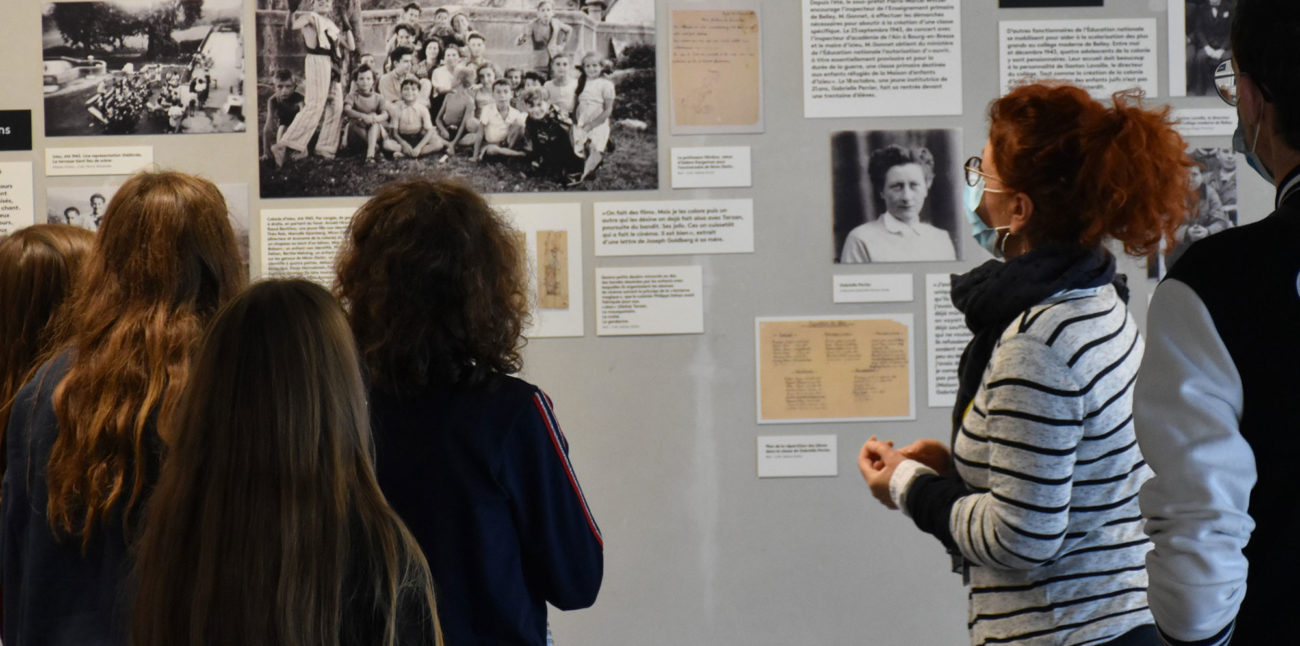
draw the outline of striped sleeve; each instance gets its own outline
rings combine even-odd
[[[588,607],[596,600],[603,576],[603,540],[569,457],[569,445],[554,414],[550,399],[538,389],[532,395],[528,406],[517,418],[512,441],[517,445],[508,454],[499,476],[511,498],[525,561],[524,569],[537,575],[534,581],[544,592],[546,600],[555,607],[564,610]]]
[[[1025,334],[1006,338],[994,353],[985,381],[984,409],[973,407],[960,431],[964,440],[984,445],[981,468],[989,473],[986,486],[976,488],[979,493],[958,498],[950,513],[949,525],[955,542],[968,560],[990,567],[1005,569],[1032,569],[1052,559],[1062,547],[1068,525],[1076,451],[1083,432],[1086,387],[1057,352],[1043,341]]]

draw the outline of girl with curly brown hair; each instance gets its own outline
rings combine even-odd
[[[521,369],[521,334],[528,315],[523,250],[502,217],[471,189],[450,181],[412,180],[385,185],[356,213],[337,263],[336,292],[344,304],[370,380],[370,412],[376,444],[376,470],[382,490],[424,549],[439,593],[439,613],[446,642],[454,646],[488,643],[545,644],[547,602],[562,610],[586,607],[594,603],[603,574],[603,542],[568,458],[568,444],[555,418],[550,399],[537,387],[511,375]]]
[[[1170,242],[1190,200],[1185,144],[1168,119],[1168,110],[1146,110],[1139,98],[1119,92],[1107,107],[1078,87],[1036,83],[1020,87],[990,104],[990,138],[981,156],[967,160],[967,207],[977,240],[1000,259],[953,278],[952,297],[974,335],[961,358],[950,448],[935,440],[921,440],[901,450],[873,438],[862,448],[858,464],[874,496],[888,507],[900,509],[947,547],[971,584],[969,627],[972,644],[999,643],[1139,645],[1159,643],[1147,603],[1144,558],[1151,545],[1144,534],[1136,494],[1150,473],[1137,446],[1132,415],[1133,388],[1144,342],[1126,306],[1127,289],[1104,242],[1116,239],[1131,255],[1153,254],[1162,238]]]
[[[244,284],[245,277],[224,199],[214,183],[176,172],[146,172],[127,179],[109,203],[91,253],[52,335],[52,356],[17,395],[7,431],[8,461],[0,504],[0,549],[4,596],[4,643],[8,646],[117,643],[125,641],[124,585],[128,572],[128,552],[140,508],[157,476],[163,440],[157,433],[156,420],[170,415],[188,378],[192,348],[204,326]]]

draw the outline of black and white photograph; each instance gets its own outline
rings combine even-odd
[[[1186,0],[1184,17],[1186,45],[1186,95],[1191,96],[1213,96],[1215,92],[1214,76],[1216,67],[1221,63],[1231,58],[1230,31],[1235,8],[1236,0]]]
[[[243,39],[241,28],[241,0],[111,0],[88,2],[57,2],[45,4],[42,16],[43,80],[46,136],[145,135],[243,132],[245,128]]]
[[[1164,268],[1172,267],[1177,260],[1194,242],[1237,225],[1237,189],[1236,156],[1229,148],[1192,148],[1188,152],[1194,164],[1190,170],[1190,184],[1196,196],[1196,203],[1175,233],[1175,245],[1164,254]]]
[[[120,185],[121,180],[115,179],[97,184],[49,187],[46,192],[46,222],[53,224],[70,224],[94,231],[98,231],[106,207]],[[249,192],[247,184],[217,184],[226,202],[231,225],[234,230],[244,265],[247,271],[249,260]]]
[[[457,177],[484,193],[635,190],[658,189],[658,156],[654,0],[258,0],[256,15],[260,197],[366,196],[388,181],[412,175]]]
[[[960,259],[962,161],[959,130],[930,129],[885,131],[845,131],[834,133],[831,138],[834,261],[843,264],[878,262],[951,261]]]

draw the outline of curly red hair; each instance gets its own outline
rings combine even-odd
[[[1169,108],[1150,110],[1143,108],[1140,92],[1115,92],[1112,107],[1104,106],[1082,89],[1070,85],[1039,83],[1019,87],[991,103],[989,140],[1000,179],[1009,187],[1028,195],[1036,207],[1024,233],[1035,246],[1051,243],[1092,247],[1108,236],[1119,240],[1130,255],[1141,256],[1156,252],[1163,237],[1172,245],[1174,232],[1196,199],[1189,186],[1189,168],[1193,163],[1185,153],[1186,144],[1169,119]]]

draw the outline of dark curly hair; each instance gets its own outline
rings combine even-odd
[[[1183,219],[1188,204],[1196,204],[1189,185],[1189,168],[1193,163],[1186,153],[1186,144],[1169,119],[1169,107],[1149,111],[1142,104],[1140,93],[1115,92],[1112,107],[1105,106],[1078,87],[1051,82],[1021,86],[991,103],[989,139],[999,177],[1010,188],[1028,194],[1036,209],[1024,232],[1035,245],[1051,243],[1088,247],[1099,245],[1107,235],[1120,241],[1128,253],[1138,256],[1154,253],[1163,237],[1172,245],[1174,232]]]
[[[935,173],[935,161],[932,153],[925,147],[908,148],[896,144],[892,144],[874,151],[870,155],[868,163],[868,174],[874,189],[878,192],[883,190],[887,173],[892,167],[910,164],[915,164],[921,167],[927,183],[933,180]]]
[[[337,262],[336,294],[344,304],[373,388],[397,395],[415,395],[434,385],[482,386],[492,375],[516,373],[521,369],[522,330],[529,317],[522,247],[516,241],[514,230],[472,189],[455,181],[414,179],[385,184],[354,216]]]

